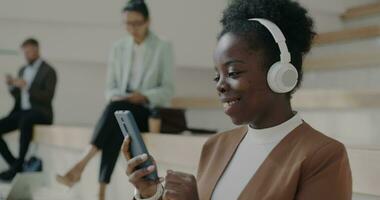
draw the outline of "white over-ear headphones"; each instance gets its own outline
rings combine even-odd
[[[289,92],[294,89],[297,84],[298,80],[298,73],[296,68],[290,63],[291,59],[291,56],[288,50],[286,43],[286,39],[282,32],[278,26],[272,22],[266,19],[258,18],[252,18],[248,21],[256,21],[266,27],[272,35],[279,47],[280,51],[280,61],[273,64],[270,68],[267,75],[267,80],[268,84],[272,91],[279,93],[285,93]]]

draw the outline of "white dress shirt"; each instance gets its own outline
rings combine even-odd
[[[267,157],[274,147],[278,145],[283,138],[302,123],[302,118],[297,114],[287,121],[277,126],[264,129],[254,129],[250,127],[248,129],[248,133],[240,144],[236,152],[226,170],[219,181],[213,193],[212,200],[237,200],[240,194],[256,172],[260,166]]]
[[[130,80],[128,84],[128,89],[134,91],[138,89],[141,83],[140,79],[141,75],[142,77],[144,60],[145,50],[145,46],[147,46],[143,43],[142,43],[139,45],[135,43],[134,43],[133,47],[132,58],[132,62],[130,76]]]
[[[37,73],[39,68],[42,63],[42,59],[40,58],[39,58],[31,65],[27,65],[23,73],[22,79],[25,81],[26,81],[26,87],[24,87],[21,91],[21,109],[23,110],[27,110],[31,109],[30,97],[29,90],[34,80],[35,76]]]

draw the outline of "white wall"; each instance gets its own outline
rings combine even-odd
[[[121,21],[121,10],[125,0],[110,1],[96,0],[83,0],[79,1],[71,0],[60,1],[56,0],[0,0],[0,24],[2,32],[0,39],[0,48],[14,50],[25,37],[34,36],[40,39],[43,45],[44,55],[50,59],[68,61],[105,62],[110,45],[125,34]],[[162,0],[158,1],[148,1],[152,16],[152,28],[162,37],[170,40],[174,44],[178,66],[189,66],[208,67],[212,65],[212,50],[215,44],[215,38],[218,31],[218,21],[226,2],[222,0],[203,1],[199,0]]]
[[[19,43],[28,36],[35,36],[41,40],[45,56],[52,60],[76,62],[105,62],[109,48],[113,42],[125,34],[121,21],[121,9],[126,0],[109,1],[97,0],[83,0],[79,1],[71,0],[60,1],[56,0],[0,0],[0,24],[2,32],[0,39],[0,49],[6,49],[17,50]],[[212,67],[212,52],[216,42],[216,34],[220,28],[219,21],[222,11],[226,5],[226,0],[213,0],[209,1],[195,0],[190,1],[184,0],[164,0],[156,1],[150,0],[149,4],[152,16],[152,28],[162,37],[171,41],[175,47],[176,59],[178,66],[185,67]],[[357,3],[369,2],[371,0],[330,0],[321,0],[317,1],[307,0],[298,0],[304,5],[309,8],[311,15],[315,18],[317,30],[322,32],[341,28],[342,24],[339,20],[339,15],[350,5]]]

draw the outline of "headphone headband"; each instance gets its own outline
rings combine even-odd
[[[268,32],[269,31],[276,42],[277,43],[280,50],[280,59],[281,63],[290,63],[291,59],[291,56],[288,50],[286,43],[286,39],[279,27],[274,23],[269,20],[261,18],[252,18],[248,20],[251,21],[256,21],[258,22],[267,28]]]

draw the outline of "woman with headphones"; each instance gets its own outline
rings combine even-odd
[[[292,109],[291,97],[302,81],[302,63],[304,55],[309,51],[314,35],[312,19],[307,15],[307,11],[296,2],[289,0],[234,0],[224,12],[221,22],[223,26],[214,55],[216,75],[215,79],[217,91],[226,113],[236,125],[242,125],[242,127],[213,136],[204,144],[200,160],[197,177],[182,172],[168,171],[163,185],[157,182],[146,181],[143,177],[156,169],[155,165],[135,171],[135,167],[148,159],[146,155],[128,159],[127,172],[130,181],[136,188],[135,199],[194,200],[236,200],[350,200],[352,193],[351,173],[347,153],[343,144],[322,134],[303,121],[301,115]],[[129,156],[129,139],[125,139],[123,150],[125,155]]]

